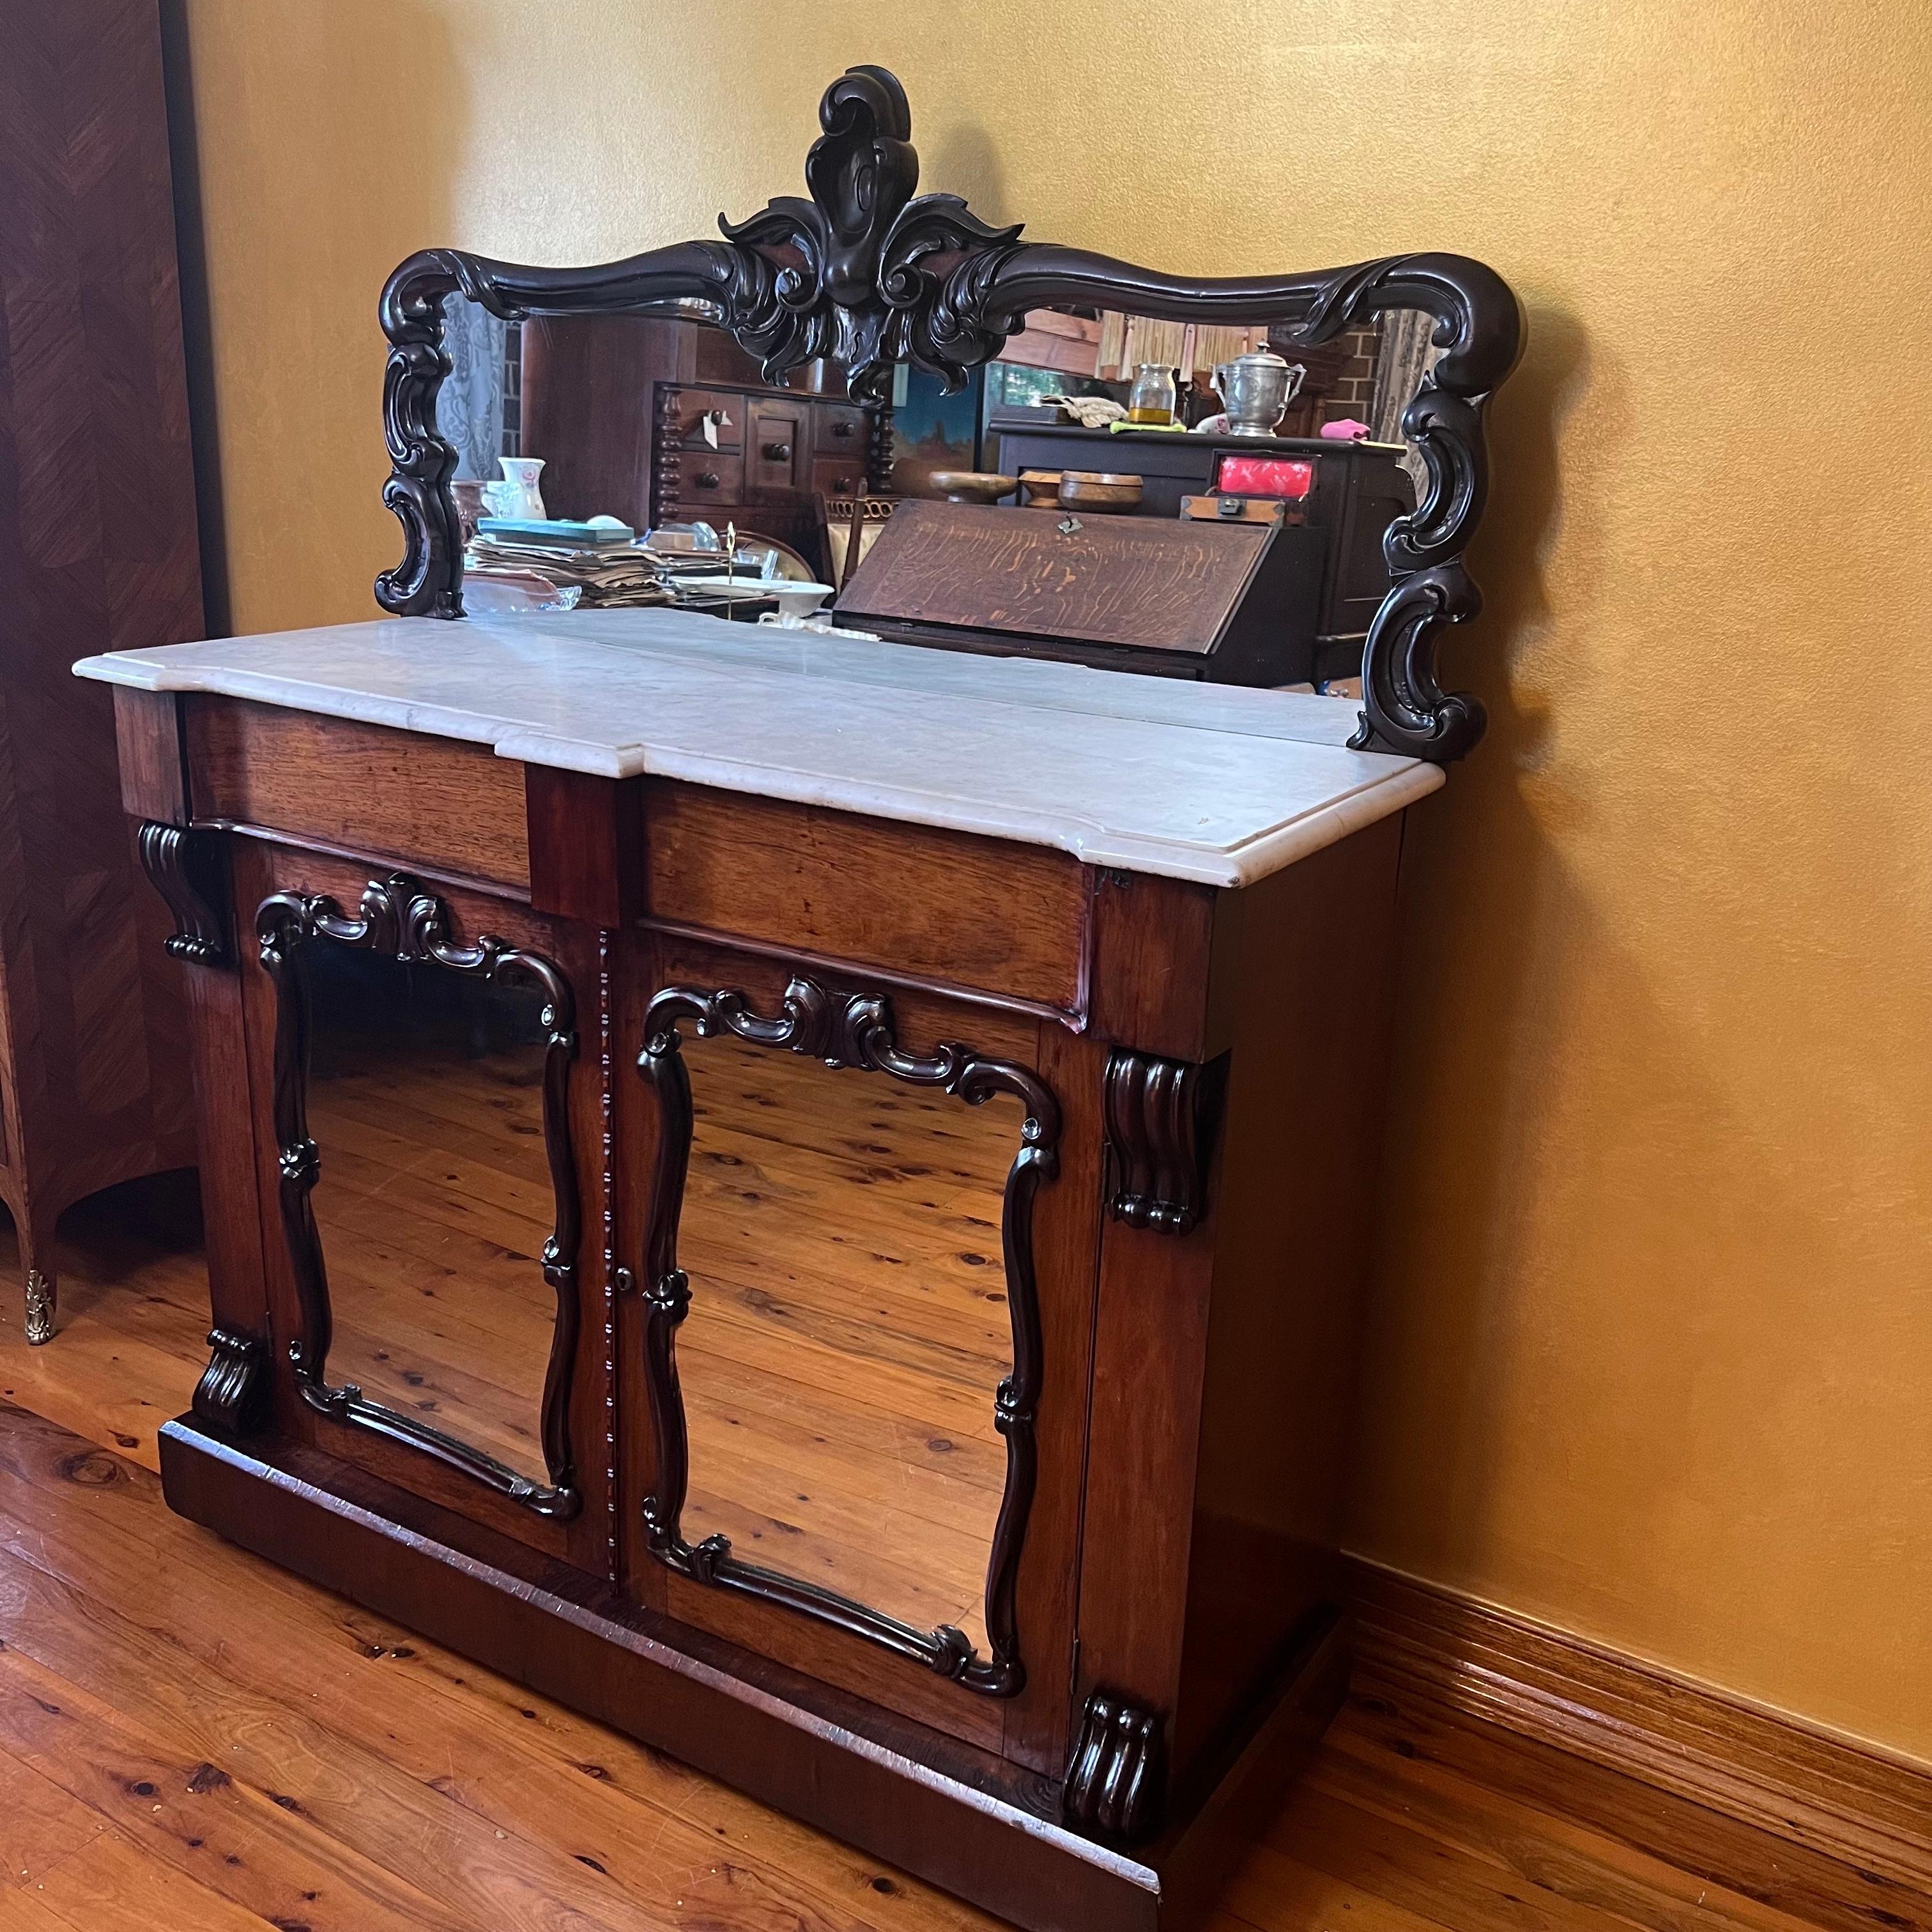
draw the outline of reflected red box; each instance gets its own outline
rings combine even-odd
[[[1315,466],[1312,460],[1222,454],[1216,473],[1215,488],[1218,494],[1292,500],[1305,498],[1312,490]]]

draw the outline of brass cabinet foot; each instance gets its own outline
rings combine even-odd
[[[29,1270],[26,1278],[24,1330],[28,1342],[35,1345],[44,1344],[53,1336],[57,1304],[57,1288],[55,1280],[35,1269]]]

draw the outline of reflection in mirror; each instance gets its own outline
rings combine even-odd
[[[548,1484],[541,1414],[558,1303],[541,1258],[557,1213],[544,1139],[544,1000],[531,985],[478,978],[317,939],[299,947],[311,1018],[306,1124],[319,1153],[319,1178],[310,1196],[327,1274],[333,1336],[323,1370],[330,1384],[356,1384],[369,1400],[456,1440],[530,1483]]]
[[[995,1391],[1012,1368],[1012,1332],[1002,1256],[1003,1192],[1019,1144],[1024,1109],[1006,1093],[980,1104],[724,1035],[701,1040],[686,1036],[694,1130],[677,1252],[692,1295],[676,1347],[690,1448],[682,1533],[691,1544],[722,1532],[736,1558],[826,1588],[925,1631],[950,1624],[987,1654],[985,1602],[988,1561],[1006,1475],[1006,1449],[994,1426]]]
[[[1241,517],[1310,532],[1279,547],[1317,551],[1294,594],[1253,593],[1285,640],[1266,679],[1354,699],[1368,626],[1390,590],[1383,536],[1426,488],[1426,471],[1402,440],[1402,414],[1436,357],[1430,316],[1390,311],[1307,346],[1284,326],[1186,324],[1094,309],[1037,309],[958,397],[946,397],[938,376],[901,365],[884,408],[852,403],[838,364],[819,361],[771,383],[729,333],[695,312],[566,316],[505,326],[459,295],[445,302],[446,341],[453,369],[439,400],[440,424],[460,452],[454,494],[466,527],[465,605],[474,613],[666,604],[740,620],[807,618],[837,597],[904,497],[1166,520]],[[534,530],[476,531],[484,514],[544,519]],[[854,622],[878,634],[884,614],[860,604]],[[594,518],[614,521],[593,540],[582,527]],[[1231,665],[1209,674],[1258,680]]]
[[[1226,370],[1241,357],[1274,354],[1301,373],[1235,422],[1244,430],[1290,439],[1334,439],[1342,424],[1361,426],[1342,434],[1388,443],[1400,440],[1400,415],[1435,356],[1428,346],[1432,320],[1419,311],[1396,311],[1359,323],[1318,346],[1299,344],[1286,326],[1221,326],[1185,324],[1106,310],[1042,310],[1030,314],[1025,329],[1009,339],[986,374],[986,410],[1041,406],[1054,397],[1102,406],[1085,412],[1097,424],[1130,418],[1170,431],[1174,424],[1205,434],[1225,433]],[[1165,373],[1174,383],[1172,395],[1136,414],[1132,392],[1137,375],[1150,369]]]
[[[872,416],[846,398],[842,371],[823,361],[793,372],[786,386],[766,384],[755,360],[700,313],[556,317],[502,325],[459,295],[444,301],[444,341],[452,368],[438,399],[439,428],[459,451],[453,490],[464,530],[472,611],[681,604],[734,619],[809,612],[830,593],[808,589],[824,580],[825,500],[866,494],[884,483],[890,462]],[[484,518],[512,519],[523,528],[477,530]]]
[[[439,432],[456,448],[458,459],[456,479],[478,485],[499,479],[500,458],[521,454],[518,411],[521,324],[506,322],[460,293],[451,293],[442,303],[445,349],[451,365],[436,399]]]

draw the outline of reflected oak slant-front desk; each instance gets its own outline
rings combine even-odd
[[[445,623],[417,618],[113,656],[81,668],[116,685],[124,790],[192,988],[214,1330],[208,1372],[161,1446],[170,1504],[230,1538],[1026,1925],[1153,1926],[1192,1872],[1210,1877],[1240,1792],[1274,1789],[1342,1694],[1347,1656],[1334,1562],[1352,1408],[1354,1311],[1368,1244],[1402,814],[1443,781],[1432,764],[1346,748],[1348,703],[780,632],[650,610]]]

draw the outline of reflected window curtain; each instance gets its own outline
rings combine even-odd
[[[1416,310],[1397,310],[1385,313],[1382,320],[1381,341],[1369,417],[1372,438],[1384,442],[1403,442],[1400,418],[1427,371],[1432,369],[1442,352],[1430,340],[1435,321],[1426,312]],[[1420,495],[1426,489],[1427,471],[1412,447],[1403,460]]]
[[[473,302],[454,295],[444,303],[445,345],[452,366],[437,398],[437,426],[440,432],[459,453],[455,478],[483,482],[497,478],[503,433],[506,324]]]

